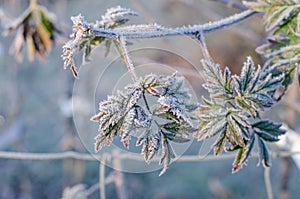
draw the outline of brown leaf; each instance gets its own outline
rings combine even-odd
[[[34,61],[35,48],[33,39],[31,35],[27,35],[26,39],[27,43],[28,59],[30,62]]]
[[[78,73],[76,68],[73,62],[71,66],[71,70],[72,72],[74,77],[77,78],[78,78]]]
[[[45,53],[47,53],[51,50],[52,46],[52,40],[50,39],[50,35],[51,36],[47,30],[44,26],[44,25],[40,23],[36,25],[37,29],[37,31],[41,39],[41,40],[43,43],[45,49]]]
[[[10,49],[10,53],[15,55],[16,60],[19,62],[21,62],[23,60],[23,56],[22,52],[24,45],[23,28],[24,27],[20,27],[18,30],[18,31],[13,42],[13,44]]]

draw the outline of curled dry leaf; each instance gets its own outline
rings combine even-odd
[[[44,60],[50,51],[52,47],[55,40],[55,33],[61,33],[56,26],[55,15],[49,12],[45,7],[37,5],[34,8],[30,7],[25,10],[19,17],[10,23],[5,28],[4,35],[15,34],[15,38],[12,45],[10,49],[10,53],[14,54],[17,61],[21,62],[23,59],[23,49],[27,44],[27,53],[29,61],[33,61],[36,54],[40,60]]]

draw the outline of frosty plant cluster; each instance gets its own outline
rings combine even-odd
[[[137,135],[138,139],[136,145],[142,145],[142,151],[145,161],[149,163],[156,154],[160,154],[160,162],[164,167],[160,174],[164,173],[172,160],[176,156],[172,148],[172,142],[181,143],[189,141],[192,135],[200,141],[216,136],[216,140],[212,147],[216,156],[222,152],[236,151],[236,157],[233,164],[233,172],[238,171],[246,163],[256,143],[259,150],[259,158],[264,166],[270,166],[271,164],[266,142],[275,142],[286,132],[281,129],[281,125],[261,117],[261,113],[278,102],[285,93],[288,86],[292,81],[300,58],[299,44],[300,40],[300,6],[298,0],[258,0],[244,3],[248,8],[240,13],[217,21],[204,24],[185,27],[169,28],[156,24],[126,25],[130,17],[139,15],[135,12],[118,6],[107,10],[100,20],[93,23],[86,22],[82,15],[72,17],[73,25],[73,32],[70,40],[64,45],[63,50],[64,67],[71,69],[75,77],[79,77],[74,61],[74,57],[79,50],[84,52],[83,61],[88,61],[90,55],[94,48],[100,45],[104,45],[108,53],[112,43],[121,55],[130,74],[133,82],[115,95],[109,96],[99,104],[99,112],[91,119],[99,124],[99,132],[95,139],[95,150],[99,151],[103,147],[110,144],[116,136],[120,136],[124,146],[128,147],[132,135]],[[175,35],[187,35],[197,40],[202,50],[204,59],[201,61],[206,78],[204,85],[209,94],[209,98],[202,98],[202,103],[192,102],[190,95],[184,84],[184,78],[175,74],[168,76],[149,74],[144,77],[136,77],[134,66],[128,53],[126,47],[127,40],[171,36]],[[263,55],[266,61],[262,67],[254,65],[251,57],[247,57],[243,65],[240,75],[232,75],[228,67],[222,71],[220,66],[211,58],[205,42],[205,34],[231,25],[240,22],[258,12],[262,12],[267,34],[267,43],[257,48],[257,52]],[[149,98],[155,98],[155,105],[150,108],[148,104]]]

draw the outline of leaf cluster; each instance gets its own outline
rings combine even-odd
[[[297,65],[300,59],[300,5],[298,0],[259,0],[255,2],[244,2],[245,5],[254,10],[260,12],[264,12],[263,21],[264,19],[265,28],[268,33],[267,43],[262,45],[257,48],[257,52],[265,56],[267,60],[264,67],[269,68],[268,72],[272,72],[274,77],[275,76],[283,72],[286,74],[283,84],[286,88],[292,81],[294,72]]]
[[[265,166],[269,166],[270,162],[267,147],[264,141],[278,141],[278,137],[286,132],[280,129],[280,125],[260,118],[260,112],[272,106],[276,101],[274,96],[276,91],[281,85],[284,78],[283,74],[273,78],[271,74],[265,75],[259,66],[256,70],[252,59],[248,57],[242,68],[241,75],[231,75],[230,70],[226,67],[223,73],[218,64],[203,60],[202,62],[206,79],[204,86],[210,94],[210,100],[203,98],[204,103],[198,110],[198,116],[201,123],[198,130],[194,136],[201,140],[219,135],[216,141],[213,145],[215,155],[220,154],[223,150],[228,151],[238,150],[233,166],[233,172],[238,171],[246,162],[253,148],[255,138],[258,142],[258,146],[260,151],[260,158]]]
[[[189,91],[183,88],[184,78],[177,76],[175,72],[172,76],[159,76],[152,74],[146,76],[135,83],[127,86],[124,91],[118,91],[116,95],[109,96],[107,100],[100,102],[99,107],[99,113],[92,117],[92,120],[99,123],[99,133],[95,139],[95,150],[98,151],[105,145],[110,145],[115,136],[119,135],[125,147],[128,147],[132,136],[138,136],[136,146],[142,145],[142,153],[147,163],[150,163],[155,154],[161,149],[160,164],[165,165],[160,175],[165,172],[172,159],[176,157],[175,153],[170,142],[182,143],[190,141],[189,135],[195,131],[193,124],[194,117],[193,112],[199,105],[191,102]],[[154,98],[155,103],[150,109],[147,98]]]
[[[23,58],[23,54],[22,52],[25,45],[27,45],[27,52],[29,61],[33,61],[36,54],[40,60],[44,60],[50,51],[52,47],[55,40],[55,33],[62,33],[56,26],[57,22],[54,14],[49,12],[45,7],[39,5],[35,5],[34,7],[31,6],[24,11],[19,17],[10,23],[5,28],[5,34],[11,34],[15,33],[15,37],[12,45],[10,49],[11,53],[14,53],[16,59],[21,62]]]
[[[62,55],[64,62],[64,68],[70,67],[75,77],[78,77],[78,75],[73,56],[77,51],[83,51],[83,62],[88,62],[92,49],[101,44],[104,44],[106,48],[106,55],[108,54],[112,43],[116,43],[115,38],[100,36],[92,34],[93,29],[97,28],[108,29],[112,29],[121,25],[125,23],[129,20],[128,16],[137,16],[137,13],[129,9],[123,8],[119,6],[108,9],[107,12],[102,17],[102,19],[93,23],[87,23],[82,15],[80,14],[77,16],[71,18],[73,25],[73,32],[71,35],[71,40],[66,43],[63,47],[63,55]]]

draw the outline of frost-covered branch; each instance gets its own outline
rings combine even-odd
[[[141,30],[139,26],[130,26],[130,29],[126,30],[124,28],[121,30],[115,29],[93,28],[89,30],[89,34],[95,36],[101,36],[105,37],[114,38],[120,36],[124,37],[128,39],[145,38],[150,38],[161,37],[181,35],[194,35],[200,32],[206,33],[215,31],[229,26],[237,23],[251,16],[257,12],[251,10],[247,10],[242,12],[226,18],[213,22],[209,22],[202,25],[195,25],[186,27],[186,26],[174,28],[168,28],[156,25],[156,24],[152,25],[157,29],[147,30],[148,29]],[[145,25],[146,28],[149,25]]]
[[[71,151],[60,152],[54,153],[38,153],[20,152],[16,152],[0,151],[0,159],[26,160],[45,161],[56,160],[71,159],[89,161],[98,161],[104,155],[95,155],[87,153],[82,153]],[[219,156],[209,155],[203,158],[198,155],[184,155],[175,161],[182,162],[213,161],[228,159],[233,159],[235,156],[235,154],[224,154]],[[122,160],[127,160],[144,161],[144,157],[143,157],[138,154],[122,153],[117,157]],[[270,154],[272,159],[282,157],[289,157],[300,154],[300,151],[284,151],[277,153],[273,152]],[[158,162],[160,158],[155,156],[152,161]],[[258,153],[254,153],[251,157],[252,158],[258,157]],[[107,155],[107,159],[111,157],[110,155]],[[108,181],[111,182],[111,180]],[[99,185],[96,186],[99,187]]]
[[[118,47],[118,43],[119,38],[126,39],[135,39],[150,38],[183,35],[197,35],[199,32],[204,33],[215,31],[237,23],[253,15],[256,11],[247,10],[229,17],[217,21],[205,23],[206,24],[200,25],[186,26],[174,28],[167,28],[157,24],[149,24],[131,25],[123,27],[118,27],[128,21],[128,16],[136,15],[136,13],[128,9],[117,7],[106,10],[108,11],[102,18],[102,20],[95,23],[88,23],[81,14],[71,18],[73,22],[73,32],[71,36],[71,40],[66,43],[63,47],[63,53],[62,57],[64,61],[64,68],[70,68],[76,78],[78,75],[74,61],[74,57],[77,52],[83,50],[84,52],[84,58],[83,62],[88,61],[92,50],[94,47],[104,43],[106,48],[106,54],[108,53],[112,43]]]
[[[142,154],[148,164],[161,149],[161,156],[159,163],[164,165],[161,174],[165,172],[175,155],[170,142],[180,143],[189,141],[190,132],[200,141],[215,136],[219,136],[212,146],[216,155],[224,151],[237,151],[232,171],[236,172],[245,165],[252,152],[253,146],[257,145],[259,150],[259,160],[266,166],[271,166],[271,161],[266,142],[276,142],[285,132],[281,125],[260,117],[262,112],[276,104],[284,93],[280,89],[287,86],[299,60],[299,25],[300,7],[295,0],[283,0],[283,4],[266,0],[261,0],[257,2],[244,2],[249,8],[242,12],[220,20],[198,25],[169,28],[156,24],[147,24],[123,26],[118,26],[128,21],[128,16],[137,15],[132,10],[119,7],[108,9],[102,20],[95,23],[87,23],[82,15],[72,17],[73,25],[73,33],[70,40],[64,47],[63,59],[65,60],[64,67],[74,69],[73,57],[76,52],[84,49],[84,60],[88,60],[90,54],[93,48],[104,42],[108,53],[111,44],[115,45],[125,61],[134,83],[125,87],[124,91],[119,91],[115,96],[110,96],[99,104],[99,113],[93,116],[92,120],[99,123],[99,133],[95,139],[95,150],[99,151],[104,145],[110,145],[115,137],[119,135],[125,147],[129,147],[129,142],[133,132],[140,134],[139,138],[136,143],[137,146],[142,145]],[[184,81],[175,74],[171,76],[159,76],[151,74],[139,79],[134,72],[134,68],[127,51],[125,39],[138,39],[173,36],[178,35],[187,35],[195,37],[199,42],[205,59],[202,62],[206,83],[203,85],[210,95],[208,99],[203,98],[203,105],[190,103],[190,97],[187,91],[182,87]],[[204,34],[224,28],[246,19],[256,13],[266,11],[265,20],[266,30],[271,32],[272,36],[268,38],[268,43],[256,49],[267,57],[268,59],[263,67],[257,67],[249,56],[242,68],[241,75],[232,75],[228,67],[222,71],[221,67],[212,60],[205,42]],[[154,109],[149,108],[146,96],[156,98]],[[272,13],[274,5],[277,14]],[[199,124],[195,129],[193,122]],[[163,119],[163,123],[155,118]],[[152,124],[156,124],[157,128],[153,128]],[[74,76],[78,75],[75,69]]]

